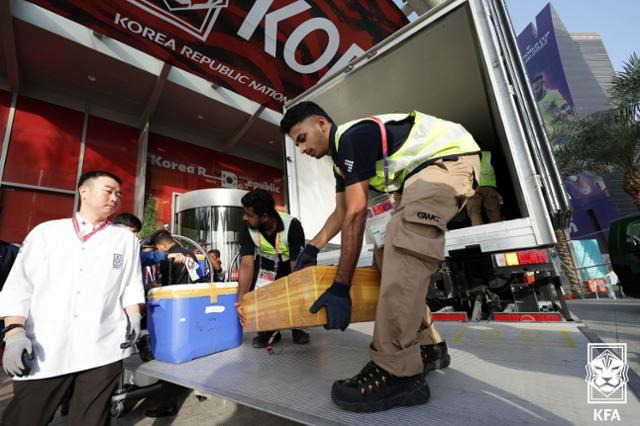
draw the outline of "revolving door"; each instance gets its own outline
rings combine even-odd
[[[219,188],[192,191],[176,196],[174,207],[174,219],[173,232],[196,241],[205,241],[207,250],[216,249],[220,251],[220,256],[225,274],[225,281],[237,281],[239,244],[238,243],[239,233],[247,226],[242,219],[243,211],[240,199],[248,192],[243,190]]]

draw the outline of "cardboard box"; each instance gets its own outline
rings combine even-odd
[[[336,276],[337,266],[314,266],[295,272],[268,285],[248,293],[242,298],[242,305],[247,317],[247,322],[243,328],[243,332],[271,331],[271,330],[312,327],[326,324],[326,309],[321,309],[315,314],[310,313],[309,309],[315,301],[332,283]],[[352,301],[351,323],[374,320],[377,301],[379,293],[380,277],[378,271],[374,266],[367,268],[356,268],[350,293]]]

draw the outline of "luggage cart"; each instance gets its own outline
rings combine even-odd
[[[139,353],[136,353],[131,356],[123,360],[123,370],[118,382],[117,386],[111,398],[110,411],[110,415],[114,418],[118,418],[124,413],[126,401],[131,401],[138,400],[145,397],[161,388],[161,384],[160,380],[138,371],[141,366],[145,363]],[[208,271],[212,271],[213,269],[210,261],[206,255],[206,250],[200,245],[191,239],[183,236],[174,234],[173,237],[182,246],[186,245],[194,247],[205,254],[204,259],[207,264]],[[199,400],[206,400],[206,394],[197,395]]]
[[[123,360],[123,371],[118,381],[118,385],[111,398],[110,414],[114,419],[119,417],[125,412],[125,401],[131,401],[138,400],[160,389],[161,385],[160,380],[146,374],[142,373],[138,370],[144,363],[137,353]]]

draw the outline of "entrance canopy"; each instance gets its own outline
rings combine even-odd
[[[31,0],[31,2],[149,54],[166,62],[240,94],[278,112],[285,103],[316,83],[322,76],[345,66],[354,58],[407,23],[407,19],[392,0],[376,1],[335,2],[306,0],[286,1],[260,0],[252,2],[231,2],[227,0],[139,0],[88,2],[81,0],[57,1],[51,0]]]

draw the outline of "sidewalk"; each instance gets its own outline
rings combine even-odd
[[[627,364],[640,374],[640,299],[627,298],[614,300],[602,298],[598,300],[594,299],[574,300],[567,302],[572,313],[588,326],[603,342],[612,343],[626,343],[628,347]]]

